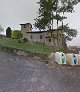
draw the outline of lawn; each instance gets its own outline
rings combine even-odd
[[[18,40],[12,39],[0,39],[0,44],[3,46],[7,46],[20,49],[27,51],[38,53],[42,53],[47,54],[47,55],[51,53],[52,49],[53,48],[49,46],[36,43],[27,42],[25,43],[18,43]]]

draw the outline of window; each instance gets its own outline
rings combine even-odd
[[[49,39],[49,42],[51,42],[51,39]]]
[[[24,25],[24,28],[26,28],[26,25]]]
[[[31,39],[34,37],[31,35],[30,38]]]
[[[42,35],[40,35],[40,39],[42,39]]]

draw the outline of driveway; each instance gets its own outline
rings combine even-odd
[[[42,62],[38,60],[34,59],[30,57],[17,56],[9,54],[4,53],[0,53],[0,92],[80,92],[80,68],[79,66],[75,67],[60,66],[54,67],[56,66],[51,67],[50,65],[45,64]]]

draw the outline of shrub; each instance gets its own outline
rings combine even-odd
[[[11,38],[12,32],[11,28],[9,26],[6,30],[6,36],[7,38]]]
[[[24,40],[20,39],[19,38],[18,43],[23,43],[23,41]]]
[[[23,38],[23,42],[25,43],[29,41],[28,40],[27,38]]]
[[[14,32],[13,30],[12,37],[12,38],[17,39],[19,39],[23,37],[23,33],[22,35],[21,31],[15,30]]]

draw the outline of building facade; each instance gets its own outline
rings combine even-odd
[[[56,29],[50,31],[52,32],[48,31],[34,31],[33,33],[32,29],[32,25],[29,23],[25,23],[27,24],[20,24],[21,26],[21,33],[23,34],[23,38],[27,38],[30,42],[38,42],[46,44],[44,45],[49,45],[53,46],[57,48],[63,48],[64,46],[64,41],[63,41],[64,39],[63,30],[61,29],[56,30]]]

